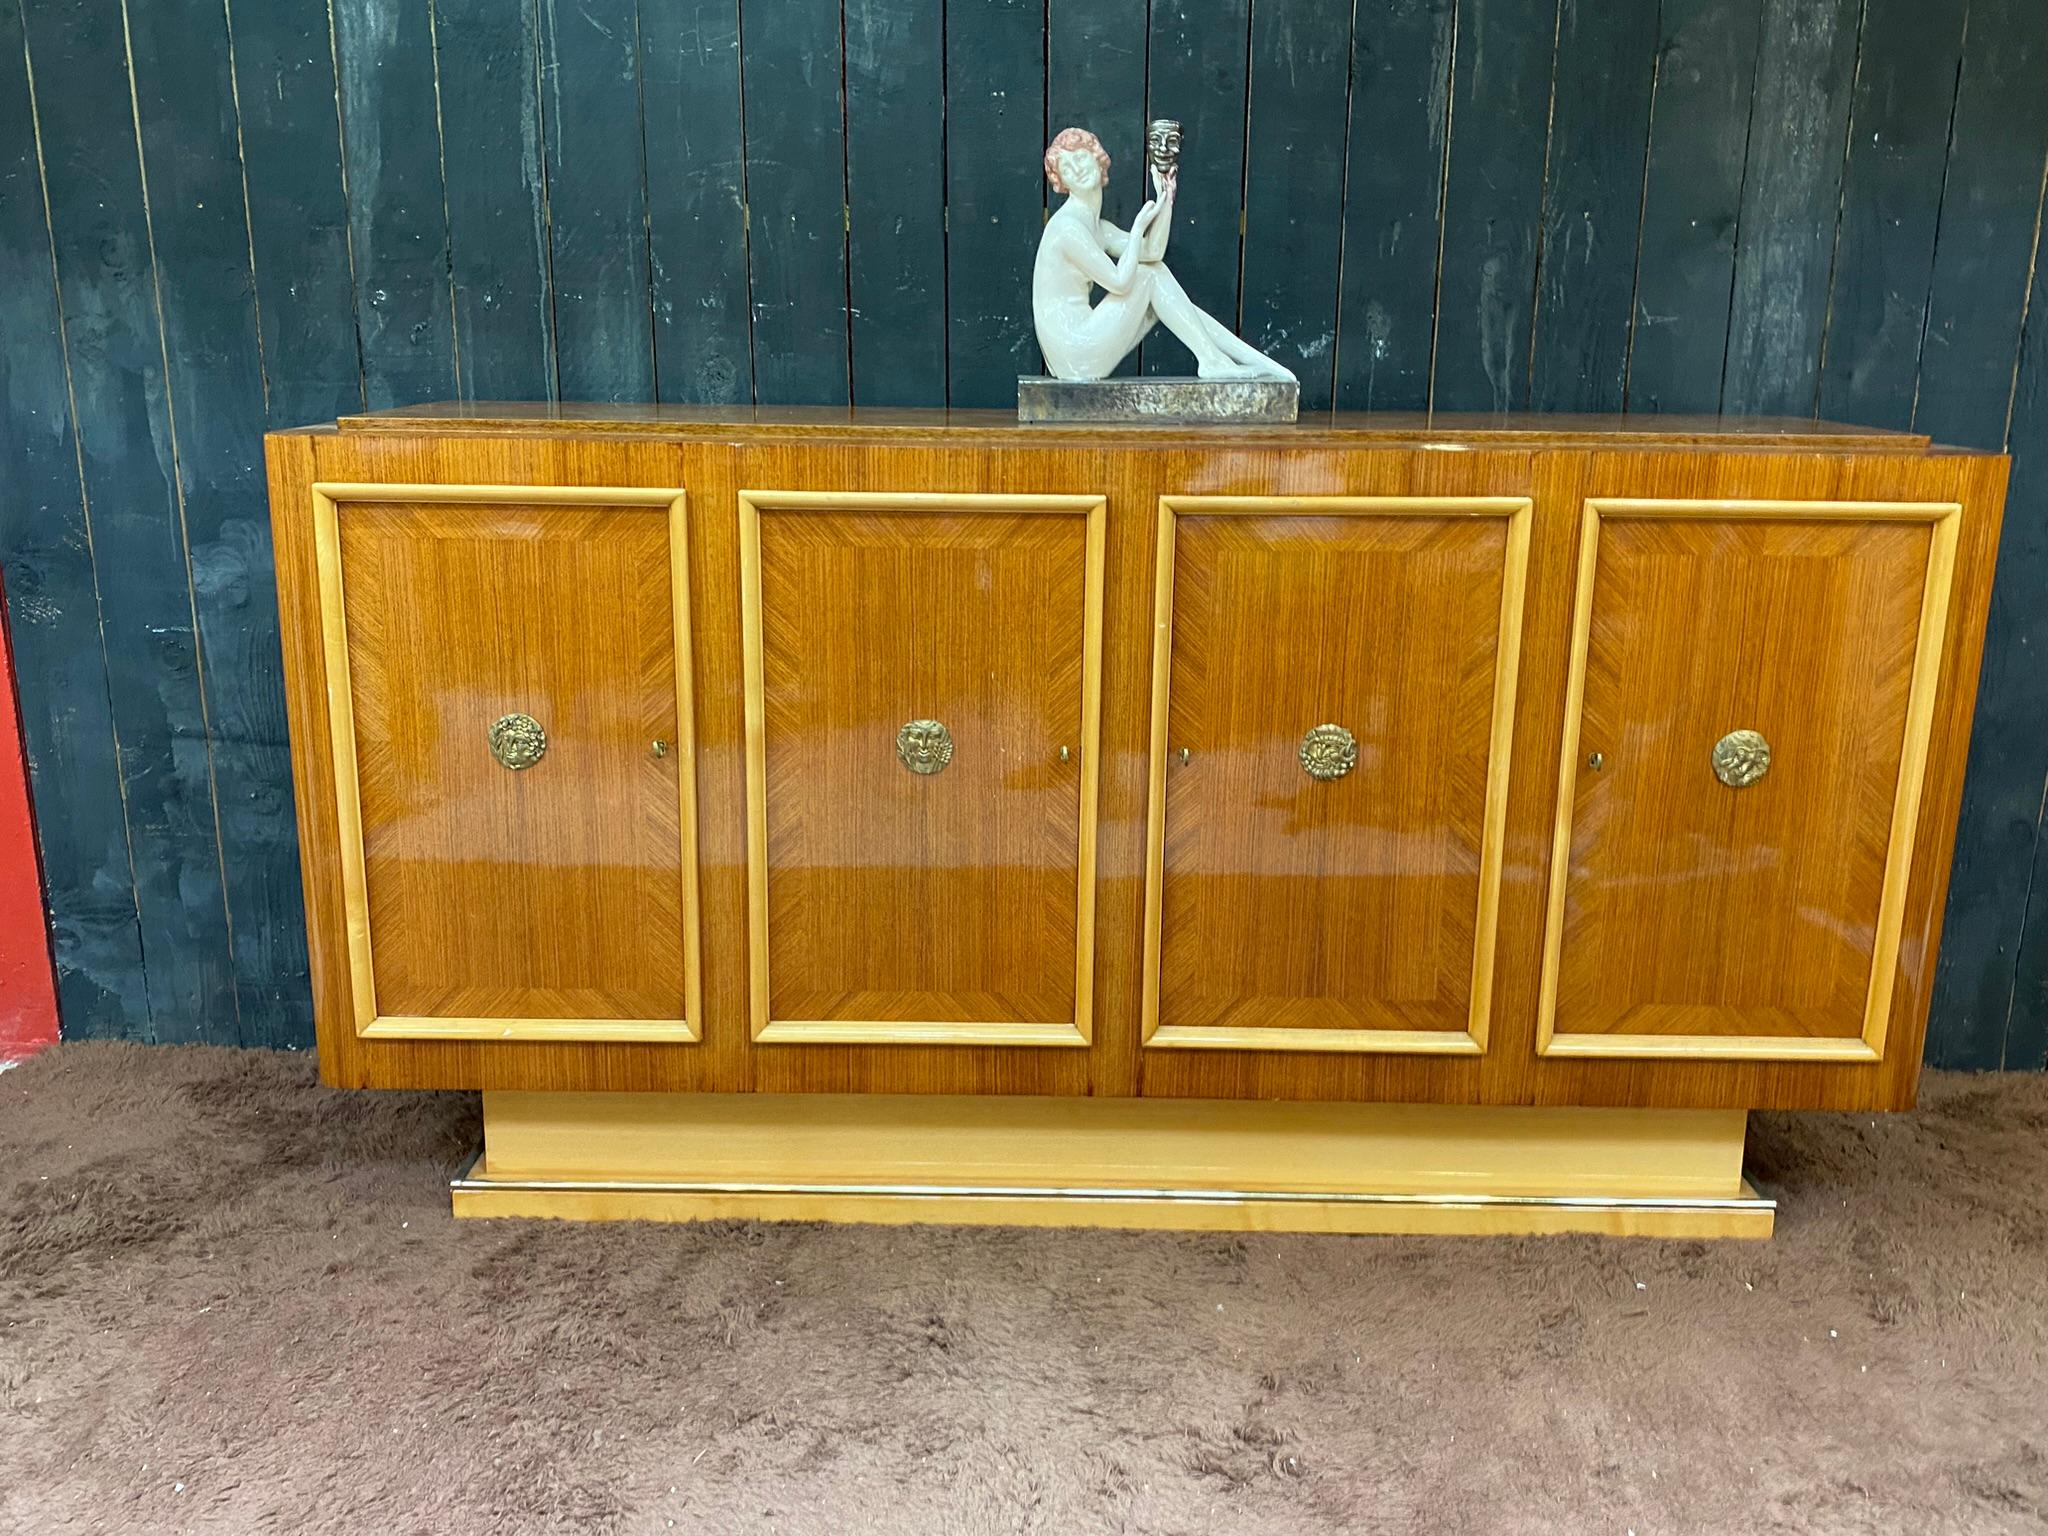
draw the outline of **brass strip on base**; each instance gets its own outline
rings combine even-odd
[[[1745,1117],[1738,1112],[1541,1109],[1020,1098],[975,1100],[941,1097],[492,1093],[485,1094],[486,1150],[450,1184],[455,1216],[608,1220],[758,1219],[1336,1233],[1475,1234],[1589,1233],[1695,1239],[1769,1237],[1776,1208],[1739,1175]]]
[[[644,1181],[498,1180],[462,1177],[451,1182],[453,1213],[459,1218],[515,1217],[595,1221],[688,1221],[731,1219],[909,1224],[1009,1225],[1174,1230],[1412,1235],[1537,1235],[1576,1233],[1672,1239],[1769,1238],[1776,1206],[1745,1183],[1742,1198],[1713,1200],[1516,1196],[1463,1196],[1198,1190],[1175,1191],[950,1187],[698,1185]]]

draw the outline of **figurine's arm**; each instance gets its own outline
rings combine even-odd
[[[1164,200],[1158,204],[1158,217],[1147,231],[1138,256],[1141,261],[1156,261],[1164,258],[1171,207],[1171,190],[1169,186]],[[1104,250],[1111,258],[1122,257],[1130,238],[1128,233],[1107,219],[1097,219],[1097,236]]]
[[[1146,233],[1140,259],[1151,263],[1163,260],[1168,244],[1177,178],[1170,180],[1162,179],[1155,170],[1153,180],[1159,195],[1157,203],[1158,215]]]
[[[1121,259],[1113,265],[1100,245],[1083,239],[1071,226],[1067,245],[1071,257],[1094,285],[1102,288],[1106,293],[1119,296],[1129,292],[1145,245],[1144,232],[1158,210],[1156,204],[1148,202],[1134,219],[1131,233],[1122,237]]]

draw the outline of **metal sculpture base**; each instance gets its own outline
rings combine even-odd
[[[1286,424],[1298,420],[1299,384],[1293,380],[1232,380],[1163,376],[1135,376],[1086,381],[1070,381],[1041,376],[1018,377],[1018,417],[1024,423],[1149,422],[1165,424]]]

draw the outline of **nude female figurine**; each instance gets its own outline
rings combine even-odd
[[[1293,379],[1291,372],[1235,336],[1228,328],[1195,305],[1164,263],[1175,190],[1175,178],[1152,172],[1157,199],[1145,202],[1127,233],[1100,216],[1111,161],[1095,135],[1080,128],[1066,128],[1054,138],[1043,160],[1048,181],[1067,198],[1045,224],[1033,270],[1033,310],[1037,336],[1049,374],[1064,380],[1102,380],[1159,322],[1189,347],[1204,379]],[[1100,302],[1090,303],[1093,287],[1105,291]]]

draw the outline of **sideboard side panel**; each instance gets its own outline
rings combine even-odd
[[[266,440],[266,455],[288,721],[310,970],[321,1073],[327,1083],[345,1087],[370,1085],[354,1031],[355,1006],[351,985],[332,733],[326,695],[326,670],[312,495],[317,437],[312,434],[280,434]]]

